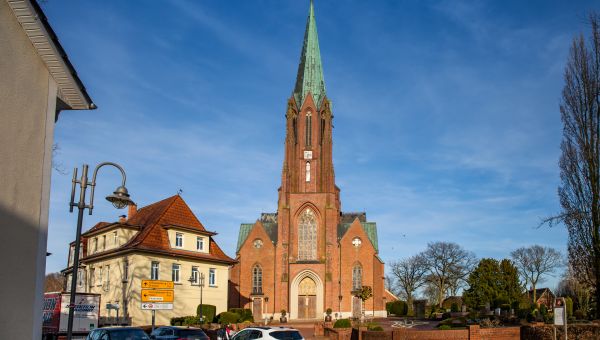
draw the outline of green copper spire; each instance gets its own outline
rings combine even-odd
[[[322,100],[326,94],[319,46],[315,16],[314,15],[313,1],[311,0],[302,49],[296,83],[293,94],[297,104],[300,108],[309,92],[311,93],[317,106],[321,105]]]

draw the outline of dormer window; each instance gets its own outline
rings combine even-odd
[[[175,242],[175,246],[181,248],[183,247],[183,234],[181,233],[176,233]]]
[[[204,238],[202,237],[197,237],[197,250],[200,251],[204,251]]]

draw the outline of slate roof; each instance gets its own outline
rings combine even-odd
[[[167,232],[168,226],[181,226],[188,230],[196,230],[208,235],[213,234],[207,231],[180,195],[175,195],[139,209],[130,219],[123,223],[113,223],[101,222],[82,234],[83,237],[101,230],[114,226],[130,227],[137,226],[141,229],[133,238],[119,248],[97,253],[84,257],[82,261],[90,260],[111,255],[125,251],[139,250],[170,255],[230,264],[236,262],[225,254],[210,235],[210,243],[209,254],[171,248]]]

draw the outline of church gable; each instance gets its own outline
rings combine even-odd
[[[367,222],[366,213],[364,212],[353,212],[349,213],[342,213],[340,217],[340,222],[338,225],[338,240],[344,238],[353,224],[357,219],[361,228],[365,234],[366,238],[364,239],[368,239],[373,247],[376,253],[378,253],[378,242],[377,227],[375,222]]]
[[[364,249],[365,246],[372,250],[373,255],[377,255],[377,250],[374,245],[364,227],[365,223],[361,223],[359,219],[357,218],[349,225],[344,234],[340,239],[340,243],[343,248],[349,248]],[[358,242],[354,240],[358,238]]]
[[[276,223],[268,222],[262,222],[262,219],[253,224],[241,224],[236,252],[239,254],[248,242],[260,241],[260,246],[252,244],[253,247],[260,249],[266,246],[270,248],[276,243],[277,235],[276,237],[277,232]],[[274,232],[275,236],[272,235]]]
[[[277,222],[278,214],[276,213],[262,213],[259,221],[264,229],[270,240],[273,244],[277,244],[278,238],[278,226]],[[236,254],[240,250],[242,246],[248,237],[249,234],[253,229],[256,223],[242,223],[240,227],[236,249]]]

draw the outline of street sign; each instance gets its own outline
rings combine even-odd
[[[155,280],[142,280],[142,285],[141,285],[143,289],[174,289],[174,285],[173,281]]]
[[[142,303],[141,306],[142,310],[172,310],[173,308],[173,304],[171,303]]]
[[[121,306],[117,303],[113,304],[107,303],[106,305],[106,309],[113,309],[118,310],[120,307]]]
[[[141,294],[141,302],[171,302],[172,304],[174,298],[174,294],[173,290],[151,289],[142,289]]]

